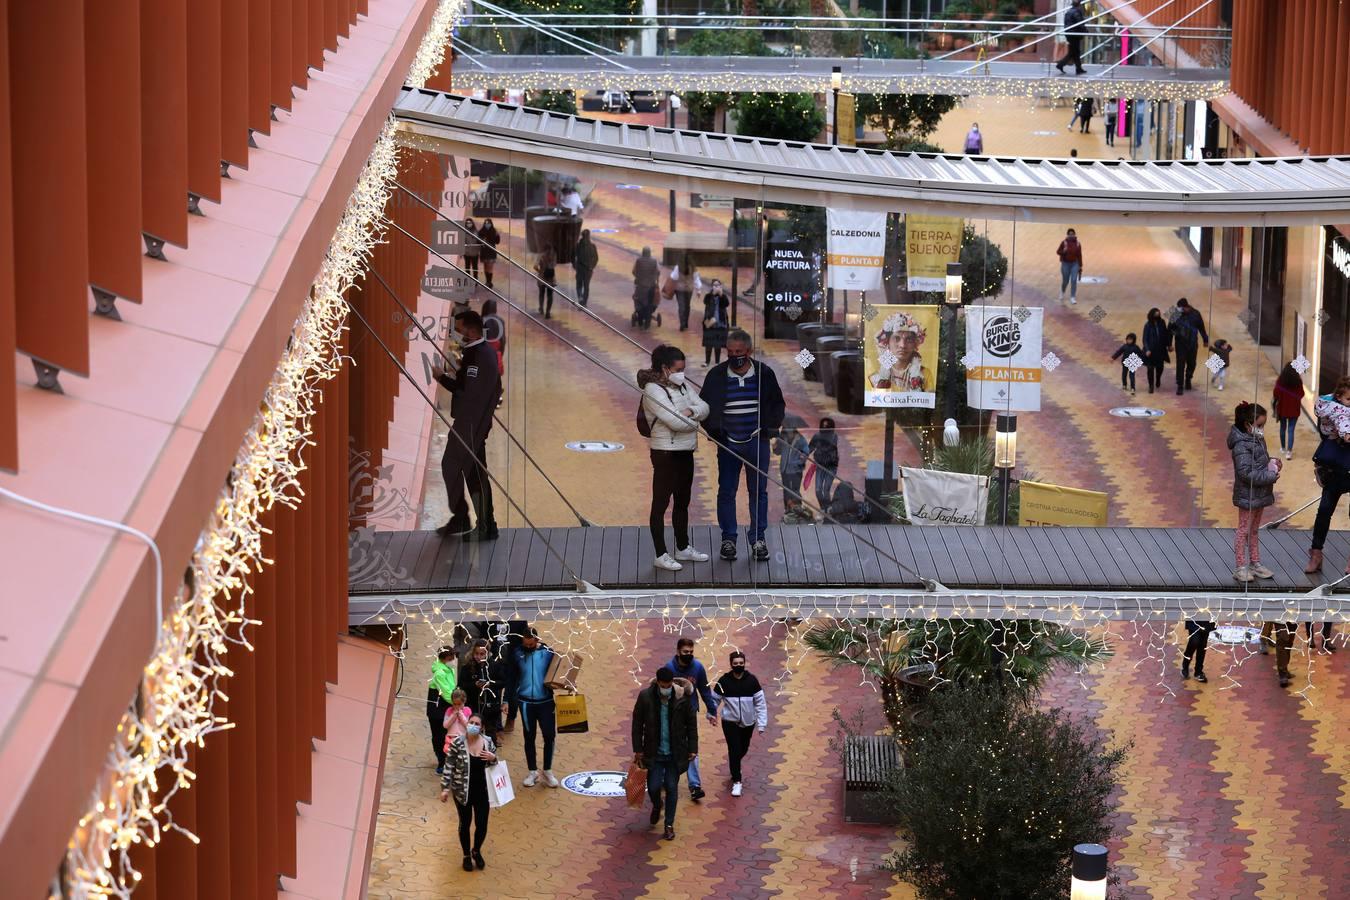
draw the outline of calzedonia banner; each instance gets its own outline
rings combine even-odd
[[[851,210],[827,209],[828,236],[827,241],[828,273],[828,288],[865,291],[881,289],[884,261],[886,222],[887,214]]]
[[[944,291],[947,264],[959,261],[964,225],[963,219],[907,214],[905,218],[905,235],[907,286],[909,291]]]
[[[965,309],[967,365],[966,369],[967,403],[972,408],[1013,412],[1040,410],[1042,366],[1043,309],[972,306]]]

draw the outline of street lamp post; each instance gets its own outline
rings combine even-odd
[[[1107,848],[1099,844],[1080,844],[1073,847],[1071,867],[1071,900],[1105,900],[1107,893]]]
[[[833,66],[831,74],[832,102],[831,118],[832,122],[832,135],[831,146],[837,146],[839,126],[838,115],[838,104],[839,94],[842,87],[842,70],[840,66]]]
[[[676,125],[676,111],[680,108],[681,100],[679,96],[673,92],[668,92],[668,126],[673,131]],[[672,188],[669,192],[669,231],[673,233],[677,230],[676,217],[676,191]],[[674,28],[670,28],[670,36],[673,41]]]
[[[963,283],[962,266],[960,262],[947,263],[944,304],[950,315],[949,322],[946,367],[944,444],[949,447],[959,445],[960,433],[955,419],[956,405],[957,375],[956,339],[957,335],[958,311],[962,304]]]
[[[1000,526],[1007,526],[1008,502],[1011,480],[1011,472],[1015,465],[1017,437],[1016,428],[1016,415],[1007,413],[999,413],[996,418],[996,437],[994,459],[994,466],[998,471],[1000,487]]]

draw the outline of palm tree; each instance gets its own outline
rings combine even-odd
[[[921,703],[926,690],[941,685],[991,684],[1026,703],[1035,697],[1047,676],[1058,666],[1082,666],[1102,663],[1114,653],[1104,637],[1083,636],[1054,623],[1033,620],[939,619],[846,619],[819,619],[803,635],[804,643],[837,666],[857,666],[878,685],[887,721],[898,740],[902,738],[908,708]]]

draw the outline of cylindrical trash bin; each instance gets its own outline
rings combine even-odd
[[[817,340],[823,326],[817,322],[796,326],[799,339],[802,343],[802,348],[815,355],[817,350]],[[820,381],[819,375],[820,361],[817,359],[804,369],[804,376],[807,381]]]
[[[804,322],[796,325],[796,332],[799,349],[808,349],[810,345],[811,335],[818,333],[823,326],[817,322]]]
[[[858,415],[868,412],[864,404],[865,378],[862,352],[858,350],[837,352],[838,370],[836,375],[835,394],[837,408],[840,413]]]
[[[832,357],[835,352],[847,350],[848,340],[841,335],[822,335],[816,338],[816,351],[817,361],[816,365],[826,396],[834,396],[835,390],[835,367]]]

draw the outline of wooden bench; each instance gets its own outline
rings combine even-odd
[[[895,817],[885,798],[886,782],[901,766],[898,744],[888,735],[851,735],[846,737],[844,751],[844,817],[846,822],[854,824],[894,824]]]
[[[749,273],[755,267],[756,247],[731,248],[726,232],[675,232],[666,236],[662,252],[662,263],[667,266],[678,265],[687,252],[696,267],[727,268],[733,266],[733,257],[739,257],[738,262]]]

